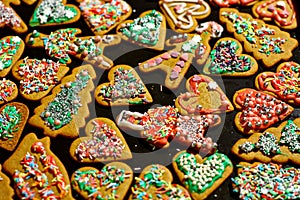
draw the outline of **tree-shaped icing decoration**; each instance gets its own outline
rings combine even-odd
[[[34,31],[26,36],[26,42],[29,46],[33,47],[44,48],[47,54],[51,57],[59,61],[60,63],[67,64],[71,63],[71,59],[69,55],[71,55],[79,59],[86,61],[103,69],[110,69],[113,65],[113,61],[105,56],[104,55],[104,47],[109,46],[115,45],[121,42],[120,36],[116,35],[94,36],[77,37],[76,35],[81,33],[81,30],[76,28],[67,28],[65,29],[60,29],[53,32],[49,35],[47,35]]]
[[[209,41],[211,37],[220,37],[223,30],[222,26],[214,22],[207,22],[202,24],[198,27],[196,29],[198,33],[194,34],[181,34],[175,35],[166,41],[166,46],[175,46],[175,48],[152,58],[139,64],[139,69],[144,72],[151,72],[158,69],[165,71],[167,75],[165,80],[165,84],[167,88],[173,89],[178,88],[180,84],[188,70],[194,58],[198,64],[203,64],[208,56],[210,51]]]

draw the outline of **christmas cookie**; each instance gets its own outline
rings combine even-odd
[[[14,150],[20,138],[27,121],[29,114],[29,110],[27,106],[25,104],[17,102],[14,102],[6,104],[0,108],[0,123],[1,121],[0,128],[0,147],[7,150],[12,151]]]
[[[142,114],[137,112],[132,112],[124,110],[119,114],[116,120],[117,125],[123,128],[128,129],[139,131],[142,138],[144,138],[147,142],[155,147],[161,148],[162,147],[168,147],[169,143],[172,139],[177,142],[190,147],[191,150],[196,151],[204,153],[209,153],[213,152],[216,148],[216,143],[214,143],[210,137],[205,137],[206,134],[209,128],[220,124],[221,120],[218,115],[207,115],[187,116],[183,116],[179,114],[177,109],[170,106],[164,106],[160,107],[154,108],[149,109],[146,113]]]
[[[286,163],[290,161],[296,164],[300,165],[300,159],[299,161],[300,151],[300,118],[293,120],[295,121],[290,120],[283,122],[279,127],[275,128],[269,128],[262,133],[255,133],[251,135],[248,139],[241,139],[237,141],[231,149],[232,153],[236,155],[244,160],[248,162],[255,160],[265,163],[273,162],[278,163]]]
[[[207,76],[198,74],[200,75],[195,75],[191,77],[187,80],[186,85],[187,92],[179,95],[175,101],[175,105],[178,109],[180,113],[184,115],[193,114],[207,114],[225,112],[230,112],[234,110],[234,108],[230,101],[222,90],[214,80]]]
[[[0,79],[0,105],[13,100],[17,97],[18,93],[18,89],[16,84],[15,83],[11,81],[6,79],[7,78],[2,78],[4,79]]]
[[[250,76],[256,73],[258,69],[258,65],[256,61],[253,57],[246,54],[242,54],[243,49],[241,43],[236,40],[232,38],[224,37],[226,38],[219,39],[214,46],[213,50],[211,51],[207,61],[203,69],[203,73],[210,75],[233,76]]]
[[[80,10],[74,5],[70,4],[66,4],[67,0],[40,0],[28,24],[32,27],[41,26],[45,26],[60,25],[73,23],[79,20],[80,16]]]
[[[5,197],[3,196],[0,197],[1,200],[13,200],[14,191],[13,188],[10,187],[10,181],[9,177],[8,177],[4,174],[1,172],[2,168],[1,163],[0,165],[0,194],[5,194]]]
[[[164,50],[164,45],[166,34],[166,21],[164,15],[159,12],[155,10],[151,10],[142,13],[139,18],[137,18],[134,20],[128,20],[117,26],[117,33],[126,41],[128,41],[143,47],[149,48],[157,50]]]
[[[296,13],[293,4],[292,0],[265,0],[259,2],[255,4],[252,8],[253,15],[257,18],[263,19],[265,21],[272,21],[272,20],[280,27],[286,29],[293,29],[297,28],[297,24]]]
[[[278,122],[283,120],[293,112],[294,108],[280,100],[279,100],[274,97],[263,92],[258,91],[250,88],[245,88],[240,90],[239,90],[234,94],[233,101],[237,109],[241,111],[236,114],[235,119],[235,124],[238,130],[246,134],[250,134],[263,131]]]
[[[3,0],[1,1],[0,2],[0,28],[4,28],[8,27],[17,33],[22,34],[20,33],[25,33],[28,29],[27,25],[24,22],[20,17],[12,8],[10,5],[10,4],[19,5],[21,4],[20,0]],[[29,1],[31,0],[26,0]]]
[[[127,65],[117,65],[110,70],[108,74],[108,78],[109,82],[101,84],[96,88],[95,92],[95,96],[96,100],[100,105],[107,106],[133,105],[146,104],[153,102],[151,95],[139,76],[135,70],[131,67]]]
[[[277,63],[282,60],[289,60],[292,56],[292,52],[298,45],[298,41],[295,39],[290,37],[290,33],[282,31],[276,26],[269,25],[264,23],[264,21],[257,19],[253,19],[251,15],[245,13],[241,13],[237,10],[232,8],[221,8],[219,13],[220,21],[226,24],[227,29],[230,33],[234,33],[234,37],[238,40],[244,44],[244,48],[247,53],[252,53],[256,60],[262,60],[263,64],[268,68],[272,67]]]
[[[274,96],[279,99],[291,104],[299,106],[300,104],[300,97],[299,78],[299,74],[300,66],[298,63],[292,62],[285,62],[280,64],[277,69],[276,73],[272,72],[263,72],[258,75],[255,80],[255,85],[257,89],[265,92]]]
[[[119,162],[111,162],[103,167],[100,171],[98,169],[91,167],[83,167],[75,171],[71,177],[71,181],[73,189],[78,193],[85,199],[109,199],[120,200],[125,199],[125,196],[132,182],[133,178],[133,173],[131,168],[127,164]]]
[[[20,37],[16,36],[9,36],[2,38],[0,41],[0,77],[5,77],[10,71],[12,67],[18,60],[21,56],[24,50],[25,46],[24,42],[23,41]],[[1,0],[0,3],[1,5]]]
[[[299,194],[300,186],[299,182],[300,178],[300,169],[293,167],[286,167],[272,163],[262,163],[256,162],[252,164],[244,162],[240,162],[238,166],[238,175],[232,179],[233,191],[238,193],[239,199],[243,200],[266,199],[299,199],[300,195]]]
[[[209,16],[211,12],[211,11],[210,7],[208,3],[204,1],[194,0],[160,0],[159,5],[163,12],[170,27],[174,30],[178,32],[183,32],[185,33],[194,31],[198,24],[197,20],[200,20],[205,18]]]
[[[87,137],[81,137],[75,140],[71,145],[70,150],[70,154],[73,159],[79,162],[104,162],[120,160],[124,160],[131,159],[132,155],[130,150],[122,134],[113,121],[107,118],[96,118],[88,122],[86,126],[86,131]]]
[[[258,1],[259,0],[210,0],[210,1],[212,4],[222,8],[227,7],[229,7],[235,5],[248,6],[252,5]]]
[[[135,177],[135,183],[132,189],[132,193],[129,198],[129,200],[138,199],[177,199],[192,200],[188,192],[185,188],[178,184],[172,184],[173,178],[172,173],[165,167],[161,165],[157,164],[152,164],[154,165],[147,166],[141,173],[139,177]]]
[[[119,24],[128,18],[132,14],[132,9],[130,5],[126,1],[120,0],[108,0],[110,1],[104,0],[76,0],[80,3],[79,7],[86,22],[91,29],[95,35],[103,35],[105,34],[114,28]]]
[[[94,88],[94,84],[92,79],[95,79],[96,77],[95,71],[91,65],[84,65],[73,69],[72,74],[63,78],[60,85],[58,85],[52,90],[52,94],[45,97],[41,99],[41,105],[34,109],[34,114],[29,120],[29,124],[36,127],[40,128],[44,130],[44,134],[48,136],[55,137],[59,135],[70,138],[78,137],[79,132],[79,128],[86,126],[85,125],[85,119],[89,114],[88,104],[92,101],[90,93]]]
[[[58,61],[63,64],[70,64],[72,59],[68,56],[71,55],[77,58],[99,67],[103,69],[110,69],[113,65],[113,61],[105,56],[104,55],[104,47],[109,46],[115,45],[121,42],[120,37],[116,35],[94,36],[77,37],[76,35],[81,33],[81,30],[76,28],[67,28],[65,29],[60,29],[53,32],[49,35],[47,35],[34,31],[27,36],[25,42],[31,47],[35,47],[44,48],[47,54],[52,58]]]
[[[20,60],[14,65],[12,69],[12,73],[15,78],[21,82],[19,88],[21,96],[29,100],[39,100],[47,95],[52,89],[65,75],[69,70],[69,69],[66,65],[47,59],[40,60],[36,59],[28,59],[27,57],[21,60]]]
[[[185,151],[181,151],[174,156],[172,164],[176,174],[183,185],[184,185],[191,195],[192,199],[205,199],[225,181],[229,177],[233,170],[232,164],[230,160],[226,155],[219,153],[215,153],[210,156],[205,158],[201,158],[199,154],[194,155]]]
[[[70,184],[68,174],[64,166],[61,162],[50,150],[50,137],[45,137],[42,139],[38,139],[34,133],[27,134],[16,150],[10,158],[4,162],[3,167],[6,172],[11,176],[14,181],[14,185],[15,191],[19,199],[56,199],[69,200],[73,199],[71,192]]]
[[[221,35],[223,29],[220,25],[215,22],[212,22],[208,24],[202,24],[196,29],[201,33],[197,34],[176,34],[166,41],[166,46],[175,46],[175,48],[152,58],[146,61],[139,64],[139,69],[143,72],[151,72],[158,69],[164,71],[167,75],[165,81],[165,86],[171,89],[175,89],[178,88],[190,66],[194,58],[198,64],[203,64],[208,56],[210,51],[209,41],[211,37],[217,37]]]

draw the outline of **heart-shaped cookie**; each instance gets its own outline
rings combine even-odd
[[[257,76],[255,80],[255,85],[257,89],[263,91],[276,97],[279,99],[292,104],[296,105],[300,105],[300,99],[299,74],[300,66],[298,63],[292,62],[284,62],[277,67],[276,73],[272,72],[263,72],[258,75]]]
[[[34,11],[34,12],[29,22],[30,27],[43,26],[51,26],[56,25],[69,24],[78,21],[80,17],[80,10],[74,5],[70,4],[66,4],[68,0],[40,0]]]
[[[157,50],[164,50],[164,43],[166,35],[166,21],[164,15],[159,12],[155,10],[149,10],[151,11],[146,11],[141,14],[140,17],[133,20],[129,20],[125,21],[117,27],[117,34],[121,36],[122,39],[129,41],[140,46]]]
[[[286,121],[281,124],[276,128],[272,127],[267,129],[264,133],[255,133],[251,135],[247,140],[243,138],[238,140],[231,149],[232,153],[236,155],[246,161],[249,162],[256,160],[260,162],[267,163],[273,162],[278,163],[286,163],[289,161],[299,165],[300,163],[299,157],[300,149],[300,118],[298,118],[293,121],[291,120]]]
[[[103,167],[100,171],[98,169],[91,167],[83,167],[76,170],[73,174],[71,178],[72,186],[74,190],[78,193],[85,199],[111,199],[120,200],[124,199],[128,190],[129,189],[133,179],[133,173],[131,168],[127,164],[119,162],[111,162]]]
[[[242,162],[238,164],[238,173],[236,177],[232,178],[232,184],[234,192],[239,193],[238,195],[239,199],[245,200],[250,199],[277,199],[275,198],[284,199],[299,199],[299,190],[300,186],[299,182],[300,176],[300,169],[290,166],[285,166],[279,165],[272,163],[261,163],[257,162],[253,163]]]
[[[69,70],[69,69],[66,65],[54,62],[54,61],[46,59],[41,60],[35,59],[30,59],[26,58],[21,60],[20,60],[14,65],[12,69],[12,73],[15,78],[20,81],[20,93],[25,99],[32,100],[39,100],[48,94],[52,89],[65,75]]]
[[[18,89],[16,84],[15,83],[11,81],[6,79],[7,78],[2,78],[4,79],[0,80],[0,105],[13,100],[17,97],[18,93]]]
[[[77,37],[76,35],[81,33],[81,30],[76,28],[67,28],[65,29],[60,29],[53,32],[49,35],[47,35],[34,31],[32,33],[28,34],[25,40],[27,44],[31,47],[44,48],[46,52],[50,57],[55,59],[64,64],[70,64],[72,59],[68,56],[71,55],[81,60],[99,67],[103,69],[110,69],[113,65],[113,61],[105,56],[104,55],[104,47],[115,45],[121,42],[121,38],[117,35],[93,36]]]
[[[234,104],[238,110],[241,110],[241,112],[238,112],[235,117],[235,124],[238,130],[246,134],[251,134],[256,132],[260,132],[268,128],[274,124],[284,119],[293,112],[294,108],[280,100],[276,99],[276,98],[263,92],[258,91],[250,88],[245,88],[237,91],[234,95],[233,100]]]
[[[0,192],[1,194],[5,194],[5,199],[12,200],[13,200],[14,191],[13,188],[10,187],[10,181],[9,177],[7,177],[2,171],[1,173],[2,167],[0,163]],[[4,198],[2,199],[4,200]]]
[[[107,118],[95,118],[88,122],[85,129],[86,131],[87,137],[81,137],[75,140],[71,145],[70,150],[70,154],[73,159],[79,162],[103,162],[132,159],[132,155],[130,150],[122,134],[117,127],[114,122]]]
[[[73,69],[71,74],[67,76],[62,79],[61,84],[58,85],[52,90],[52,94],[45,97],[41,99],[41,105],[34,109],[34,114],[29,120],[29,124],[36,127],[40,128],[44,130],[44,134],[48,136],[55,137],[59,135],[69,138],[74,138],[78,137],[79,133],[79,128],[84,127],[86,123],[85,118],[89,115],[89,111],[88,104],[92,101],[90,92],[94,90],[94,84],[92,79],[96,79],[96,73],[91,65],[83,65]]]
[[[2,38],[0,41],[0,77],[4,77],[8,74],[12,67],[18,60],[21,56],[24,50],[25,46],[24,42],[23,41],[20,37],[16,36],[9,36]]]
[[[225,181],[229,177],[233,170],[233,166],[229,158],[224,154],[219,153],[215,153],[210,156],[205,158],[201,158],[199,154],[194,155],[185,151],[181,151],[176,154],[173,159],[172,165],[179,179],[189,192],[193,199],[205,199]]]
[[[223,31],[222,26],[214,22],[207,22],[209,23],[204,23],[197,27],[199,34],[176,34],[166,41],[166,46],[176,46],[172,49],[157,56],[139,64],[139,69],[143,72],[151,72],[159,69],[165,71],[167,74],[165,81],[165,86],[171,89],[178,88],[190,66],[194,58],[195,58],[198,64],[203,64],[208,56],[210,51],[209,41],[211,37],[219,37]]]
[[[76,0],[80,3],[79,7],[86,22],[95,35],[103,35],[105,34],[114,28],[119,24],[128,18],[132,14],[132,9],[130,5],[126,1],[120,0],[116,1],[116,0]]]
[[[192,150],[204,153],[209,153],[214,151],[216,147],[216,143],[214,143],[210,137],[205,137],[206,134],[209,128],[218,125],[221,121],[220,116],[216,115],[211,115],[183,116],[178,113],[177,109],[171,106],[163,106],[161,107],[153,108],[149,109],[146,113],[142,114],[137,112],[132,112],[124,110],[119,114],[116,120],[117,125],[123,128],[132,130],[139,131],[142,138],[144,138],[147,142],[155,147],[160,148],[165,148],[169,146],[169,142],[173,139],[175,141],[187,146]]]
[[[25,33],[28,29],[27,25],[13,9],[10,5],[11,4],[18,5],[22,4],[20,0],[3,0],[1,1],[0,2],[0,28],[8,27],[17,33],[22,34],[20,33]],[[31,0],[27,0],[25,1],[29,1]]]
[[[138,199],[177,199],[192,200],[188,192],[185,188],[178,184],[172,184],[173,178],[172,173],[164,166],[158,164],[154,164],[146,167],[141,173],[139,177],[135,177],[135,183],[132,189],[132,193],[129,198],[129,200]]]
[[[279,26],[285,29],[293,29],[297,28],[297,22],[296,13],[293,4],[292,0],[265,0],[257,3],[252,7],[252,11],[254,16],[258,18],[260,18],[266,21],[270,21],[274,20],[275,23]]]
[[[193,114],[207,114],[225,112],[230,112],[235,110],[230,101],[222,90],[214,80],[207,76],[198,74],[200,75],[195,75],[189,78],[186,83],[186,88],[188,92],[179,95],[176,100],[175,103],[176,108],[178,108],[179,112],[184,115]]]
[[[17,102],[14,102],[6,104],[0,108],[0,123],[1,121],[0,130],[0,147],[7,150],[12,151],[14,150],[20,138],[27,121],[29,114],[29,110],[27,106],[25,104]]]
[[[253,57],[246,54],[242,54],[243,49],[241,44],[235,39],[227,37],[218,40],[214,46],[202,71],[206,74],[212,75],[231,76],[250,76],[256,73],[258,69],[258,65],[256,61]]]
[[[225,7],[229,7],[235,5],[248,6],[252,5],[258,1],[259,0],[210,0],[210,2],[214,5],[218,6],[222,8]]]
[[[171,28],[172,29],[178,32],[185,32],[183,33],[192,32],[196,28],[198,24],[197,20],[200,20],[205,18],[209,16],[211,12],[211,11],[210,7],[208,3],[202,0],[160,0],[159,3],[160,7],[165,15],[168,23]]]
[[[96,100],[100,105],[107,106],[131,105],[138,105],[147,104],[153,102],[151,95],[139,76],[137,72],[131,67],[127,65],[117,65],[112,68],[109,72],[108,77],[109,82],[101,84],[96,88],[95,92],[95,96]]]
[[[20,199],[56,199],[69,200],[73,199],[68,174],[64,166],[61,162],[50,150],[50,137],[45,137],[42,139],[38,139],[34,133],[31,133],[26,135],[16,150],[9,159],[6,160],[3,165],[4,170],[11,176],[14,181],[14,187],[16,193]]]

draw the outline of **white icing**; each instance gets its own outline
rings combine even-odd
[[[140,118],[144,116],[144,115],[138,112],[134,112],[123,110],[118,116],[116,120],[117,125],[121,127],[124,127],[139,131],[143,131],[144,130],[144,126],[135,124],[133,124],[124,119],[124,115],[128,115],[132,116],[136,118]]]

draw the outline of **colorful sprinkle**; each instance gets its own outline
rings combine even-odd
[[[18,125],[20,122],[22,113],[14,106],[7,105],[1,112],[0,115],[0,139],[2,140],[6,140],[10,139],[14,137],[14,132],[18,131]]]

